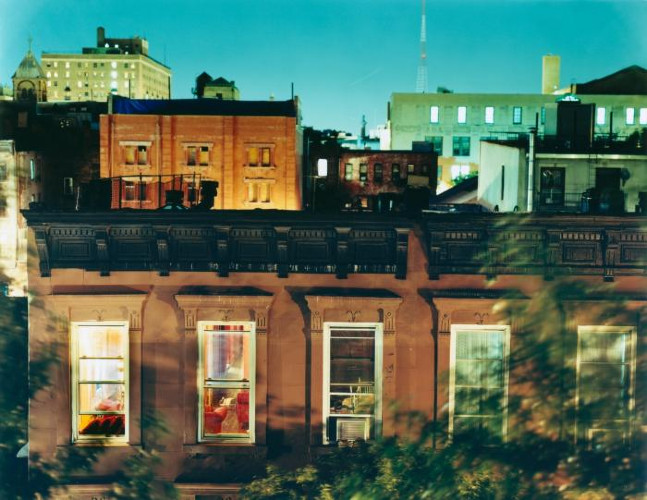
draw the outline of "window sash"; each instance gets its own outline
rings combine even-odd
[[[461,124],[465,124],[467,121],[467,107],[465,106],[459,106],[457,109],[457,123]]]
[[[522,124],[522,107],[518,106],[514,106],[516,107],[513,107],[513,124]]]
[[[430,109],[430,123],[439,123],[439,106],[431,106]]]
[[[456,431],[466,427],[489,431],[493,440],[506,440],[507,427],[508,367],[510,331],[509,326],[501,327],[494,325],[453,325],[451,331],[450,359],[449,431],[452,436]]]
[[[201,321],[198,323],[199,339],[199,353],[197,383],[199,391],[198,404],[198,441],[203,442],[240,442],[251,443],[255,442],[255,375],[256,371],[255,334],[255,322],[235,322]],[[237,349],[242,355],[241,365],[232,365],[231,360],[236,357]],[[214,394],[221,396],[215,403]],[[209,374],[210,368],[217,370]]]
[[[494,107],[492,106],[488,106],[486,107],[485,108],[485,113],[484,120],[486,124],[493,124],[494,122]]]
[[[72,369],[72,441],[108,440],[118,442],[127,442],[129,435],[129,336],[128,322],[72,322],[71,332],[70,353]],[[112,352],[93,352],[86,350],[98,347],[104,335],[106,346],[112,348]],[[116,333],[119,337],[116,343],[114,337]],[[110,433],[117,430],[118,434]]]
[[[381,432],[382,412],[382,369],[383,327],[381,323],[324,323],[323,368],[323,410],[322,414],[323,444],[331,443],[329,432],[335,430],[338,419],[356,419],[369,422],[371,430],[369,434],[373,438]],[[366,380],[344,380],[342,376],[351,373],[337,370],[333,374],[333,365],[335,361],[342,361],[341,365],[348,364],[351,371],[359,367],[362,373],[367,373],[364,365],[368,365],[370,374]],[[338,378],[341,372],[342,379]]]
[[[577,438],[583,437],[595,446],[599,436],[603,439],[614,434],[626,439],[632,432],[632,426],[635,403],[636,331],[634,327],[626,326],[578,326],[576,405],[577,410],[576,433]]]

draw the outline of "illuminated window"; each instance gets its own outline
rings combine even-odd
[[[639,111],[639,124],[642,125],[647,125],[647,108],[640,108]]]
[[[407,167],[407,173],[410,174],[414,174],[415,172],[415,164],[408,164]]]
[[[493,124],[494,122],[494,107],[492,106],[487,106],[485,109],[485,115],[484,119],[486,124]]]
[[[466,123],[467,119],[467,108],[464,106],[459,106],[457,109],[457,122],[461,124],[462,124]]]
[[[604,107],[600,107],[596,109],[596,124],[599,125],[604,125],[606,122],[606,110]]]
[[[470,173],[470,169],[469,165],[463,165],[455,164],[451,166],[450,171],[451,179],[454,180],[460,177],[466,176]]]
[[[631,125],[635,124],[635,108],[627,108],[626,111],[626,123],[627,125]]]
[[[353,178],[353,165],[350,163],[346,163],[345,165],[344,178],[347,181],[351,181]]]
[[[198,377],[200,389],[199,394],[199,441],[228,441],[253,443],[255,439],[254,423],[255,419],[255,322],[199,322],[199,364]]]
[[[453,149],[453,156],[470,156],[470,136],[454,136],[452,139],[453,145],[452,143]]]
[[[627,441],[631,432],[631,422],[634,409],[635,331],[632,327],[588,326],[579,326],[578,331],[577,382],[577,411],[578,437],[583,438],[595,448],[602,447],[607,443]]]
[[[324,444],[340,441],[373,439],[378,434],[381,417],[382,389],[381,385],[382,365],[382,323],[324,323],[324,351],[323,402]]]
[[[509,338],[509,327],[469,325],[453,325],[451,331],[450,363],[449,432],[455,435],[466,431],[481,432],[486,440],[495,442],[505,440],[507,425],[507,401]]]
[[[138,165],[143,166],[148,165],[148,145],[125,145],[124,148],[124,163],[127,165]]]
[[[364,163],[361,163],[359,167],[359,178],[360,182],[365,182],[367,181],[368,171],[368,165]]]
[[[259,151],[257,147],[250,147],[247,151],[247,165],[250,166],[256,166],[258,165],[259,157]]]
[[[513,115],[512,120],[513,124],[522,124],[522,107],[518,106],[514,106],[513,109]]]
[[[373,179],[375,183],[382,183],[383,181],[383,165],[380,163],[376,163],[375,162],[374,167]]]
[[[439,107],[437,106],[431,106],[430,111],[430,122],[433,123],[438,123],[439,121]]]
[[[271,166],[271,149],[267,147],[260,148],[261,150],[261,165],[264,166]]]
[[[126,322],[98,323],[72,323],[71,361],[72,365],[72,421],[74,441],[98,439],[126,441],[128,436],[128,407],[129,403],[128,392],[129,377],[128,370],[128,328]]]

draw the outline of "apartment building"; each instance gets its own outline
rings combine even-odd
[[[171,95],[171,69],[149,55],[148,41],[142,37],[125,38],[106,38],[104,27],[97,28],[97,47],[86,47],[79,53],[43,52],[41,60],[47,83],[48,101],[106,101],[109,95],[114,94],[137,99],[169,99]]]

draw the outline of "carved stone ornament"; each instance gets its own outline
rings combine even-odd
[[[268,312],[274,297],[270,295],[178,295],[174,298],[185,315],[185,327],[186,333],[193,333],[197,327],[197,321],[230,321],[249,320],[251,316],[256,323],[256,332],[262,334],[268,333]]]

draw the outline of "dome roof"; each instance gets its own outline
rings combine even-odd
[[[12,78],[24,79],[45,78],[46,76],[30,48],[18,67]]]

